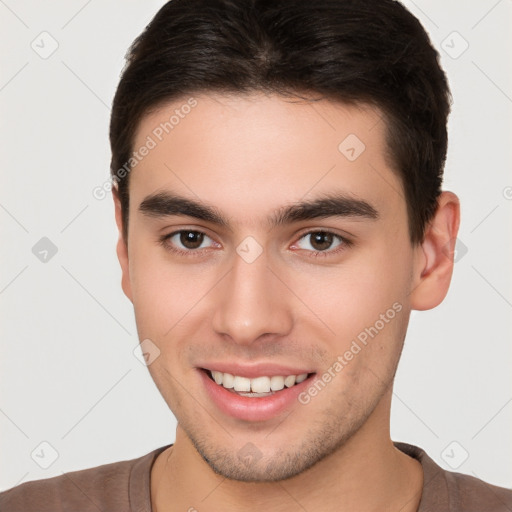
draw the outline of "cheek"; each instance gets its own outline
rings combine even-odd
[[[325,272],[312,275],[297,272],[294,276],[290,275],[291,288],[330,330],[336,337],[351,338],[379,320],[381,314],[385,314],[397,302],[403,305],[408,289],[408,280],[402,263],[390,263],[383,256],[380,260],[360,261],[356,264],[332,268]],[[392,309],[390,316],[394,313]]]
[[[217,274],[210,268],[200,265],[181,265],[171,262],[164,249],[152,247],[147,243],[138,245],[134,244],[134,248],[130,256],[130,276],[132,287],[133,302],[138,330],[140,339],[148,338],[158,340],[162,343],[167,340],[176,338],[177,333],[187,325],[194,321],[201,310],[201,301],[214,286]]]
[[[372,386],[378,384],[373,380],[380,379],[387,381],[396,366],[407,327],[408,293],[410,278],[410,264],[407,251],[403,248],[397,251],[389,244],[381,243],[380,247],[374,247],[370,250],[359,253],[357,258],[321,274],[317,272],[314,276],[296,272],[292,287],[315,314],[309,325],[313,322],[327,326],[328,330],[322,329],[327,335],[325,342],[331,360],[325,362],[328,369],[341,355],[343,370],[335,374],[340,375],[339,384],[344,389],[349,386],[353,389],[359,378],[369,378]],[[370,367],[374,373],[366,371]]]

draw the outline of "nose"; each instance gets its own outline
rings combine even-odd
[[[230,337],[232,342],[242,345],[249,345],[265,336],[283,336],[289,334],[293,325],[293,318],[291,306],[291,298],[283,284],[276,276],[275,269],[269,270],[266,253],[264,251],[254,262],[248,262],[238,255],[234,257],[233,267],[217,288],[215,299],[215,312],[213,318],[213,329],[219,334]]]

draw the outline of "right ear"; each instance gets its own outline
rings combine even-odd
[[[115,211],[115,219],[119,234],[116,250],[122,273],[122,278],[121,283],[123,291],[130,301],[133,302],[132,297],[131,283],[130,279],[128,249],[127,244],[124,238],[123,231],[123,220],[121,202],[117,186],[113,186],[112,189]]]

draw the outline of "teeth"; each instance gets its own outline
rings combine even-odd
[[[223,379],[221,383],[225,388],[230,389],[234,387],[234,376],[228,373],[224,373],[223,375]]]
[[[259,377],[251,380],[251,388],[252,392],[257,393],[266,393],[270,392],[270,378],[265,376],[261,377]]]
[[[296,376],[294,375],[289,375],[291,376],[287,376],[284,380],[284,383],[287,388],[291,387],[295,384]]]
[[[218,385],[221,385],[227,389],[233,389],[238,392],[243,396],[251,396],[255,397],[264,396],[272,392],[279,391],[286,387],[289,388],[304,381],[308,375],[307,373],[297,375],[279,376],[262,376],[251,379],[217,371],[210,371],[211,376]]]
[[[256,393],[250,392],[252,393],[239,392],[241,393],[237,393],[241,396],[255,398],[265,397],[268,396],[268,393]]]
[[[284,377],[280,376],[272,376],[270,380],[270,387],[272,391],[278,391],[283,389],[284,387]]]
[[[240,392],[250,392],[251,390],[251,379],[243,377],[238,376],[234,376],[234,390]]]

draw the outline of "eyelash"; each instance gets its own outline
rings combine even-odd
[[[341,243],[334,250],[316,251],[308,251],[308,256],[313,258],[324,257],[335,255],[345,250],[353,245],[352,241],[342,236],[327,229],[318,229],[302,233],[297,240],[298,241],[309,235],[320,233],[325,234],[329,234],[339,239]],[[196,233],[208,236],[206,233],[196,230],[188,229],[183,229],[161,236],[159,239],[159,243],[167,250],[180,256],[193,257],[201,256],[204,249],[198,249],[182,250],[170,244],[169,241],[174,235],[184,233]]]
[[[159,238],[159,243],[167,250],[175,254],[182,256],[191,257],[195,257],[202,256],[204,249],[197,249],[183,250],[171,245],[169,241],[174,235],[182,233],[193,233],[204,234],[205,236],[209,236],[205,233],[197,230],[189,229],[181,229],[168,234],[164,235]]]
[[[336,248],[323,251],[312,251],[306,250],[308,257],[313,258],[325,258],[331,256],[337,255],[340,253],[353,246],[353,242],[347,238],[334,232],[327,229],[317,229],[302,233],[298,238],[296,243],[309,235],[317,234],[319,233],[331,235],[339,240],[340,244]]]

